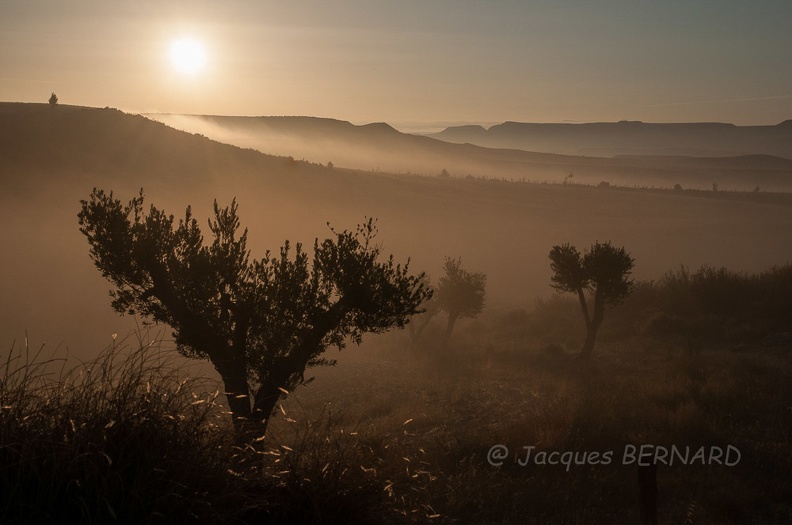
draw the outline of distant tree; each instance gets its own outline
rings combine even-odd
[[[431,295],[419,276],[409,275],[407,265],[395,264],[393,257],[379,263],[380,249],[372,243],[377,231],[371,219],[353,232],[332,230],[333,237],[314,244],[312,261],[299,243],[293,251],[287,240],[276,257],[267,252],[262,260],[250,260],[245,229],[240,236],[236,202],[223,209],[214,204],[214,218],[208,222],[214,240],[207,246],[189,206],[183,219],[174,228],[174,217],[152,206],[146,214],[143,207],[143,191],[127,205],[96,188],[78,214],[80,230],[88,239],[92,259],[104,277],[114,285],[112,307],[119,313],[137,314],[172,327],[178,351],[186,357],[208,359],[220,374],[238,438],[243,442],[265,434],[268,419],[282,394],[305,382],[305,368],[335,363],[321,356],[329,346],[344,348],[347,337],[359,344],[364,333],[379,333],[394,327],[403,327]]]
[[[447,326],[444,341],[444,346],[448,346],[455,323],[460,317],[467,318],[473,318],[482,311],[485,297],[486,274],[478,272],[470,272],[462,268],[461,258],[454,259],[446,257],[444,266],[445,274],[440,280],[437,292],[437,299],[439,308],[447,313]]]
[[[682,191],[683,189],[683,188],[680,183],[679,185],[678,183],[674,185],[673,189],[676,191]]]
[[[718,184],[717,183],[713,183],[712,186],[712,190],[713,192],[717,192],[719,188]]]
[[[448,169],[443,169],[439,175],[439,177],[444,178],[448,178],[450,177],[450,173],[446,170]]]
[[[432,291],[432,297],[421,305],[423,311],[417,314],[415,314],[408,325],[409,333],[412,345],[414,348],[418,346],[423,333],[433,319],[440,311],[440,306],[438,300],[437,290],[430,284],[429,278],[425,275],[423,282],[426,288]]]
[[[590,359],[597,333],[603,321],[606,304],[617,305],[631,292],[632,286],[629,276],[634,266],[634,261],[624,248],[615,248],[609,243],[594,243],[588,252],[581,255],[576,248],[568,244],[554,246],[549,254],[553,273],[551,286],[561,292],[569,292],[577,294],[586,324],[586,339],[579,355],[581,359]],[[593,299],[593,312],[591,312],[586,296],[587,290]]]
[[[50,105],[54,105],[53,106],[58,104],[58,99],[57,95],[53,92],[51,95],[51,96],[48,101]]]

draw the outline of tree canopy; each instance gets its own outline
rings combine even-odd
[[[446,258],[444,266],[445,274],[439,281],[437,293],[437,299],[439,307],[448,314],[448,319],[445,344],[448,343],[455,323],[458,318],[474,317],[480,313],[483,309],[486,292],[486,274],[479,272],[471,272],[462,268],[462,258]]]

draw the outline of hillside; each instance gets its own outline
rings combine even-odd
[[[553,135],[529,148],[520,143],[455,144],[429,137],[404,134],[383,123],[356,126],[344,121],[306,117],[253,117],[150,115],[150,117],[191,133],[200,133],[219,141],[259,150],[265,153],[290,156],[324,164],[331,162],[336,166],[373,171],[435,175],[445,171],[456,177],[468,176],[561,183],[571,172],[578,183],[595,185],[601,182],[632,187],[674,187],[677,183],[686,188],[710,189],[714,183],[722,189],[751,191],[758,187],[770,191],[792,191],[792,158],[779,158],[748,149],[751,154],[721,158],[673,156],[668,158],[629,156],[614,157],[604,154],[599,157],[554,154],[549,142]],[[635,134],[616,124],[619,134],[611,136],[610,125],[593,125],[584,133],[570,133],[567,140],[583,146],[602,129],[602,140],[629,144]],[[647,146],[663,145],[664,135],[675,137],[673,130],[660,134],[650,134],[643,139]],[[712,135],[711,142],[720,144],[719,135]],[[688,135],[682,134],[678,139],[686,143]],[[500,136],[510,136],[506,126]],[[659,149],[649,149],[653,154],[660,155]],[[723,146],[728,147],[729,139],[724,137]],[[476,142],[472,139],[451,142]],[[709,132],[697,131],[702,137]]]
[[[623,121],[616,123],[558,124],[506,122],[486,129],[480,126],[461,126],[448,128],[431,136],[438,139],[454,143],[469,143],[491,148],[508,148],[535,151],[542,151],[572,155],[612,156],[623,155],[660,155],[706,157],[722,156],[767,155],[792,159],[792,119],[773,126],[740,126],[718,123],[698,123],[664,124]]]
[[[17,184],[32,182],[31,176],[40,176],[50,183],[52,170],[66,171],[73,176],[84,176],[89,179],[100,174],[104,181],[116,179],[121,182],[130,174],[141,175],[152,180],[168,180],[174,183],[205,183],[225,173],[279,173],[286,170],[291,161],[263,155],[256,152],[218,143],[205,137],[183,133],[142,116],[125,114],[112,108],[100,109],[58,105],[0,103],[0,155],[6,181],[16,179]]]
[[[652,279],[681,264],[696,268],[705,263],[741,271],[758,271],[789,261],[789,236],[792,226],[790,195],[625,190],[571,185],[555,185],[383,174],[324,167],[219,144],[206,138],[177,131],[149,119],[112,110],[3,103],[0,107],[0,178],[5,189],[0,195],[1,290],[0,309],[0,345],[23,341],[27,329],[33,347],[47,340],[50,348],[62,343],[72,348],[94,350],[110,341],[111,333],[127,333],[135,320],[117,317],[109,308],[108,286],[89,260],[87,243],[78,230],[76,214],[93,186],[113,191],[126,201],[144,187],[148,201],[179,217],[189,204],[204,228],[214,199],[225,205],[236,196],[255,258],[279,247],[285,239],[309,244],[328,235],[327,221],[337,228],[351,228],[368,216],[378,217],[383,251],[403,261],[410,257],[413,270],[429,272],[436,283],[445,256],[462,256],[465,267],[488,274],[487,309],[532,305],[538,297],[550,296],[548,253],[552,245],[567,242],[583,247],[596,240],[610,240],[627,248],[637,260],[635,278]],[[385,136],[395,132],[375,126]]]

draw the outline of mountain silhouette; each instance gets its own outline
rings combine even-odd
[[[574,155],[610,156],[623,155],[663,155],[709,157],[720,156],[738,156],[760,154],[792,159],[792,126],[786,121],[774,126],[736,126],[732,124],[712,123],[694,123],[664,124],[623,121],[616,123],[555,124],[506,122],[486,129],[480,126],[465,126],[451,127],[429,136],[454,143],[469,143],[492,148],[506,148]]]
[[[308,117],[248,117],[165,115],[151,115],[151,117],[189,132],[199,132],[217,140],[269,153],[362,170],[435,175],[445,172],[458,177],[480,177],[560,183],[572,172],[577,182],[596,185],[603,181],[621,186],[672,187],[676,185],[704,189],[715,183],[721,187],[751,191],[757,186],[768,190],[783,191],[792,190],[792,160],[761,154],[752,154],[735,157],[692,157],[676,155],[622,155],[610,157],[595,157],[487,147],[471,144],[457,144],[430,137],[402,133],[387,124],[354,125],[346,121]],[[578,127],[562,125],[564,130],[581,136],[581,140],[595,130],[643,128],[643,123],[620,123]],[[488,131],[478,125],[459,128],[464,133],[478,135],[493,133],[510,134],[509,129],[522,129],[521,125],[505,124]],[[731,129],[735,126],[714,125]],[[661,129],[651,125],[649,129]]]

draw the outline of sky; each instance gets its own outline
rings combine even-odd
[[[319,0],[287,2],[262,0],[180,1],[0,0],[0,101],[45,102],[54,91],[62,104],[120,108],[124,111],[230,115],[305,115],[334,118],[358,123],[387,122],[405,131],[467,123],[492,124],[505,121],[536,122],[585,122],[635,120],[650,122],[729,122],[741,125],[773,125],[792,117],[792,1],[759,0],[569,0],[477,0]],[[187,73],[174,65],[170,55],[173,42],[188,37],[206,52],[201,70]]]

